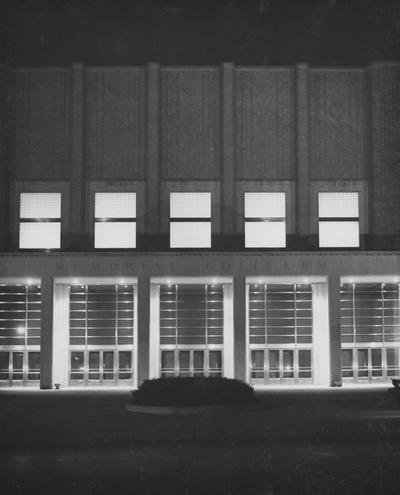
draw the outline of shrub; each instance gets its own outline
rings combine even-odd
[[[219,377],[170,377],[166,378],[159,378],[145,381],[137,390],[132,392],[133,399],[133,403],[139,405],[166,406],[195,406],[218,405],[230,405],[250,403],[255,401],[254,390],[247,384],[238,380]]]

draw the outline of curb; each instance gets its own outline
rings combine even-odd
[[[253,404],[236,405],[222,406],[184,406],[180,407],[174,406],[152,406],[140,405],[126,404],[125,409],[130,412],[145,414],[172,415],[216,415],[231,414],[251,412],[256,412],[264,409],[264,404],[260,403]]]

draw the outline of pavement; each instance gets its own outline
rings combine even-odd
[[[264,405],[264,410],[216,417],[184,417],[137,414],[126,411],[124,406],[131,398],[128,390],[62,390],[58,391],[16,390],[0,390],[1,458],[0,495],[34,494],[45,495],[94,495],[126,493],[150,495],[161,494],[261,494],[266,495],[289,494],[400,494],[400,404],[393,392],[386,387],[313,390],[259,390],[256,395]]]

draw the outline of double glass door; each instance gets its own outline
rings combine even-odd
[[[307,383],[311,383],[312,379],[312,351],[309,349],[263,348],[265,349],[251,349],[251,381],[254,383],[264,384],[281,383],[298,383],[302,382]]]
[[[132,350],[103,350],[73,350],[70,354],[70,384],[75,385],[111,385],[127,383],[131,383],[132,379]]]
[[[342,349],[342,375],[344,379],[352,379],[352,381],[358,381],[362,382],[369,381],[384,381],[400,375],[400,348],[372,347],[357,347],[355,348]]]
[[[40,378],[40,351],[13,351],[0,351],[0,383],[3,385],[25,385],[34,384],[36,385]]]
[[[216,350],[186,349],[176,350],[161,350],[161,376],[165,377],[172,376],[188,377],[193,376],[222,376],[222,350]]]

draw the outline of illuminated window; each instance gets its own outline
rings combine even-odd
[[[95,248],[136,248],[136,193],[128,192],[122,193],[95,193]]]
[[[170,193],[170,248],[207,248],[211,247],[211,193]]]
[[[245,193],[245,248],[263,248],[286,247],[285,196],[285,192],[252,192],[250,193]]]
[[[319,247],[359,247],[359,217],[358,196],[357,192],[324,192],[319,194]]]
[[[20,193],[20,216],[19,247],[22,249],[56,249],[60,248],[61,238],[61,193]]]

